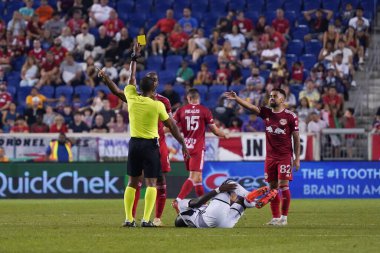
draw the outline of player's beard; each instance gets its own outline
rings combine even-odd
[[[274,109],[278,107],[278,105],[275,101],[271,101],[273,102],[270,102],[270,107]]]

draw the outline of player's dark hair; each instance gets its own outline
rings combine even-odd
[[[140,90],[144,93],[149,92],[154,90],[154,79],[150,77],[146,76],[145,77],[144,76],[140,82],[140,86],[139,84]]]
[[[200,96],[200,92],[195,88],[190,88],[187,93],[187,96],[190,96],[191,99],[198,99]]]
[[[288,97],[286,95],[286,93],[283,89],[279,88],[275,88],[271,91],[276,91],[282,94],[284,97],[284,98]]]
[[[182,216],[178,215],[175,220],[175,227],[187,227],[186,223],[184,221],[181,217]]]

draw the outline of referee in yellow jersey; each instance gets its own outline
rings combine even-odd
[[[140,225],[143,227],[154,227],[154,225],[150,220],[151,213],[155,204],[157,192],[156,187],[156,182],[161,173],[160,155],[158,141],[158,120],[162,121],[181,145],[186,160],[190,155],[186,147],[184,140],[177,127],[173,119],[169,117],[164,106],[160,101],[156,101],[154,97],[155,87],[155,79],[149,76],[143,77],[139,86],[141,94],[137,93],[135,76],[136,72],[136,59],[140,56],[141,47],[137,42],[133,48],[132,58],[130,66],[131,75],[128,83],[123,93],[111,79],[106,75],[104,71],[100,70],[98,74],[113,92],[122,100],[128,103],[128,106],[131,138],[129,144],[129,150],[127,168],[127,173],[129,176],[129,181],[124,194],[124,203],[126,215],[126,219],[122,226],[127,227],[136,227],[136,223],[132,215],[132,209],[134,201],[136,189],[143,173],[147,187],[145,195],[145,200],[144,215]]]

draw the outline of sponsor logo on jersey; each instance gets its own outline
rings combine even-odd
[[[285,129],[283,129],[276,127],[276,129],[273,125],[273,127],[272,126],[268,126],[267,128],[266,126],[266,130],[268,133],[281,134],[286,134]],[[275,129],[274,131],[273,129],[274,127]]]

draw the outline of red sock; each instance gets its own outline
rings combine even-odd
[[[179,194],[178,193],[178,198],[180,199],[184,199],[191,191],[193,187],[194,183],[193,182],[189,177],[184,183]]]
[[[166,200],[166,184],[161,185],[157,184],[157,190],[156,205],[155,214],[155,218],[161,218],[165,206]]]
[[[202,183],[198,183],[194,185],[195,187],[195,191],[197,196],[199,197],[203,195],[204,195],[204,189]]]
[[[272,217],[275,218],[280,218],[280,197],[278,193],[275,198],[272,200],[270,204],[272,213]]]
[[[288,215],[289,205],[290,207],[291,195],[290,190],[288,185],[283,185],[279,187],[282,193],[282,215],[286,216]]]
[[[140,192],[141,190],[142,184],[143,183],[139,182],[138,187],[137,186],[135,196],[132,212],[132,214],[134,218],[136,217],[136,213],[137,207],[140,197]]]

